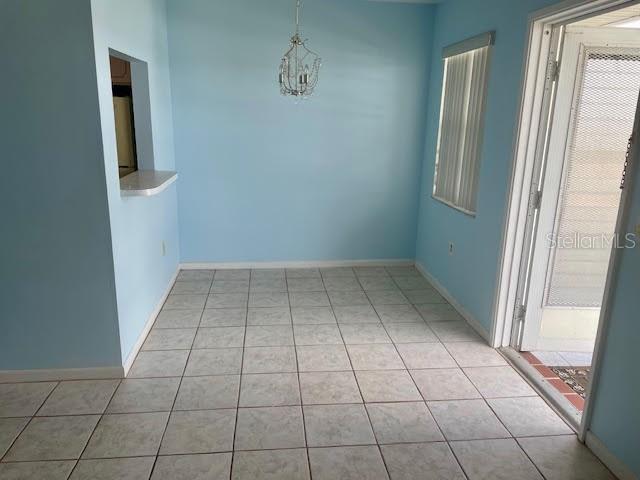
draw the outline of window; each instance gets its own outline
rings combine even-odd
[[[486,83],[490,48],[494,39],[494,32],[489,32],[447,47],[443,49],[444,73],[434,178],[433,196],[444,203],[473,216],[476,210],[477,181],[483,131],[483,118],[486,90]]]

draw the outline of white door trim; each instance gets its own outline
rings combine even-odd
[[[574,132],[572,127],[581,97],[586,65],[586,55],[591,51],[607,52],[633,49],[634,53],[640,46],[640,39],[637,32],[628,29],[595,27],[567,27],[564,34],[559,78],[556,85],[557,92],[552,113],[552,128],[549,136],[545,166],[542,173],[544,177],[543,184],[544,195],[539,205],[537,225],[535,230],[528,291],[524,300],[526,304],[526,311],[522,328],[518,329],[520,334],[518,346],[525,351],[542,349],[539,339],[543,321],[543,310],[549,308],[545,303],[545,298],[552,274],[554,249],[550,248],[548,235],[557,232],[559,227],[559,208],[568,172],[569,152]]]
[[[532,13],[529,18],[529,29],[524,58],[519,111],[510,181],[510,186],[507,198],[508,204],[505,214],[502,242],[494,301],[493,323],[491,331],[493,347],[508,346],[511,340],[512,322],[515,311],[517,285],[520,274],[526,218],[531,194],[530,188],[534,169],[535,153],[543,108],[542,104],[546,79],[546,66],[550,60],[551,38],[552,27],[583,17],[613,9],[624,3],[639,3],[622,0],[567,0]]]
[[[511,336],[524,243],[524,235],[531,192],[531,182],[534,170],[535,150],[541,119],[546,67],[550,59],[550,36],[553,26],[562,25],[585,17],[615,9],[620,6],[638,3],[621,0],[567,0],[532,13],[529,18],[529,30],[525,51],[520,104],[508,196],[508,206],[505,213],[504,228],[497,276],[491,337],[493,347],[510,346]],[[614,251],[608,275],[592,365],[592,378],[589,386],[586,404],[579,432],[580,439],[584,441],[591,422],[591,392],[596,393],[602,353],[601,349],[608,325],[613,288],[611,284],[616,269],[618,252]],[[619,216],[625,215],[629,208],[628,202],[624,202],[628,193],[624,191]],[[640,156],[640,149],[636,149],[635,158]],[[633,178],[633,172],[629,172],[628,179]],[[621,227],[619,222],[616,232]]]

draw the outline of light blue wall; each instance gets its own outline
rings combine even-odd
[[[104,151],[104,169],[106,173],[107,193],[113,242],[113,251],[122,357],[125,362],[148,320],[161,299],[178,267],[177,197],[175,184],[154,197],[120,197],[109,62],[109,48],[146,62],[148,69],[153,142],[153,162],[156,170],[175,170],[172,127],[171,96],[167,51],[166,8],[163,0],[137,0],[133,2],[125,0],[92,0],[92,9],[97,81]],[[166,254],[161,253],[163,240],[166,247]]]
[[[3,0],[0,4],[0,55],[2,59],[0,123],[0,153],[2,168],[0,176],[0,208],[2,223],[0,240],[0,370],[47,369],[121,365],[117,323],[115,291],[103,163],[99,148],[101,143],[89,3],[83,0],[29,0]]]
[[[599,382],[594,397],[593,418],[591,429],[598,438],[640,478],[640,381],[638,370],[638,343],[640,339],[640,298],[638,294],[640,265],[640,236],[635,236],[636,248],[621,251],[621,262],[617,277],[610,323],[607,330]],[[640,168],[636,168],[635,186],[631,201],[632,207],[625,231],[632,234],[635,230],[636,225],[640,225]],[[640,161],[640,151],[633,160],[637,165]]]
[[[182,262],[372,259],[414,257],[420,165],[423,151],[424,105],[426,101],[433,6],[388,4],[359,0],[326,0],[305,2],[301,31],[324,60],[316,97],[301,103],[280,96],[276,82],[277,68],[293,30],[292,0],[188,0],[168,1],[170,58],[177,166],[181,177],[178,188]]]
[[[507,200],[507,193],[513,154],[513,141],[517,119],[528,18],[529,13],[554,2],[547,0],[487,0],[480,5],[475,0],[450,0],[437,6],[432,57],[426,138],[416,255],[417,260],[490,332],[491,318]],[[441,55],[442,47],[490,30],[497,31],[490,65],[484,139],[479,178],[477,213],[475,218],[463,214],[431,198],[443,69]],[[448,242],[454,242],[454,255],[448,255]]]
[[[174,169],[173,127],[178,155],[182,256],[184,261],[391,258],[413,257],[418,209],[417,258],[489,330],[510,166],[528,13],[551,2],[487,0],[480,10],[472,0],[452,0],[437,7],[436,24],[430,7],[371,3],[361,0],[309,2],[302,23],[315,48],[326,57],[317,97],[300,105],[276,95],[275,69],[290,30],[290,1],[169,1],[169,31],[173,98],[170,87],[165,4],[160,0],[118,1],[88,0],[29,1],[5,0],[0,5],[1,90],[6,93],[0,113],[0,136],[4,173],[0,178],[0,204],[4,227],[0,241],[0,370],[117,366],[126,358],[175,271],[179,256],[176,187],[152,198],[121,198],[119,193],[108,61],[108,47],[148,62],[155,169]],[[442,71],[441,47],[493,28],[498,32],[491,68],[477,217],[473,220],[430,199]],[[640,377],[634,373],[639,332],[637,291],[640,249],[624,251],[610,329],[605,344],[601,382],[595,399],[592,432],[638,475]],[[636,189],[630,224],[640,221],[640,188]],[[456,246],[455,256],[445,254],[450,239]],[[426,104],[426,152],[422,146]],[[423,175],[419,186],[420,160],[424,152]]]

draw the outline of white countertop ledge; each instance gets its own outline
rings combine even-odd
[[[138,170],[120,179],[120,184],[121,196],[149,196],[156,195],[164,190],[177,179],[177,172],[173,171]]]

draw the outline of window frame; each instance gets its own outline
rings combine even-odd
[[[443,62],[442,87],[439,116],[432,191],[431,195],[433,199],[469,216],[475,217],[477,213],[478,184],[484,134],[484,129],[490,64],[495,37],[495,31],[489,31],[443,48],[442,55]],[[483,48],[487,48],[485,65],[482,73],[483,77],[481,90],[476,103],[479,109],[476,144],[475,163],[472,173],[473,176],[468,183],[472,186],[472,209],[467,208],[460,203],[448,198],[441,193],[437,193],[438,187],[438,177],[443,174],[439,171],[442,164],[441,159],[441,144],[443,136],[443,126],[445,103],[447,96],[447,84],[448,60],[455,56],[475,51]],[[465,156],[456,162],[456,171],[460,170],[465,163]],[[459,133],[466,136],[468,132],[469,123],[466,117],[464,130]],[[465,104],[465,117],[469,110],[470,100],[468,97]],[[473,72],[469,79],[469,84],[472,85]]]

